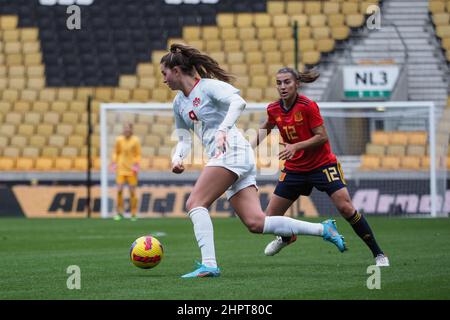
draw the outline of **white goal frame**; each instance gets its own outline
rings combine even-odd
[[[337,109],[338,110],[359,108],[360,109],[389,108],[428,108],[430,157],[430,185],[431,207],[430,217],[435,217],[442,216],[438,213],[437,206],[437,188],[436,165],[436,133],[435,106],[434,102],[428,101],[418,102],[404,101],[402,102],[320,102],[320,110],[327,110]],[[108,164],[107,143],[108,143],[107,118],[107,112],[117,110],[141,111],[158,110],[172,110],[172,103],[100,103],[100,148],[101,164]],[[102,165],[100,176],[101,180],[101,218],[108,218],[108,165]],[[264,111],[269,103],[248,103],[246,109],[254,111]]]

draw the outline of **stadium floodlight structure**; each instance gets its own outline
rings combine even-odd
[[[319,105],[332,148],[342,166],[353,202],[357,209],[368,214],[395,215],[430,217],[448,216],[450,209],[450,194],[447,190],[447,156],[449,128],[445,126],[438,126],[434,102],[399,102],[320,102]],[[173,152],[176,141],[174,130],[172,105],[168,103],[102,103],[100,107],[101,187],[101,218],[111,217],[114,197],[113,188],[113,175],[108,170],[115,137],[119,133],[123,121],[130,119],[136,125],[155,127],[163,120],[171,128],[161,139],[161,144],[153,145],[146,145],[145,132],[140,137],[144,148],[149,147],[158,150],[165,147],[167,158],[171,158],[165,145],[169,137],[173,140],[170,146]],[[374,133],[385,132],[389,138],[398,135],[409,136],[413,133],[422,132],[427,140],[422,142],[423,155],[409,154],[411,143],[407,140],[399,142],[387,139],[380,144],[381,154],[373,156],[380,162],[374,167],[365,167],[363,156],[372,152],[368,145],[374,145],[373,139]],[[244,115],[252,114],[250,127],[254,129],[265,118],[267,103],[248,103]],[[141,180],[160,180],[173,175],[168,170],[162,174],[159,170],[150,170],[140,173]],[[320,212],[327,214],[332,208],[321,205],[332,201],[319,199],[323,194],[317,195],[313,193]],[[271,180],[276,184],[278,167],[266,176],[259,170],[258,179]],[[198,172],[173,176],[178,182],[190,176],[190,184],[198,176]],[[248,139],[251,135],[247,124],[244,134]],[[277,154],[271,154],[272,160],[278,163]],[[405,160],[410,158],[414,160],[412,165]],[[256,114],[260,117],[255,124]]]

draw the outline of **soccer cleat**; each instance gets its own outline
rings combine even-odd
[[[122,214],[119,214],[115,215],[113,219],[116,221],[119,221],[123,219],[123,215]]]
[[[289,241],[285,242],[286,241],[283,241],[281,236],[278,236],[266,246],[264,252],[266,256],[272,256],[276,254],[281,251],[281,249],[294,242],[298,239],[296,235],[292,235]]]
[[[134,216],[130,218],[130,221],[134,222],[138,220],[136,216],[135,218]]]
[[[380,254],[375,257],[376,266],[379,267],[388,267],[390,266],[388,257],[383,254]]]
[[[331,242],[336,245],[340,252],[345,252],[343,251],[347,250],[344,240],[344,237],[338,233],[336,226],[336,221],[331,219],[322,222],[323,228],[323,235],[322,235],[324,240],[327,241]]]
[[[181,276],[181,278],[195,278],[214,277],[219,277],[220,275],[220,269],[217,267],[208,267],[196,261],[196,265],[197,269],[190,273]]]

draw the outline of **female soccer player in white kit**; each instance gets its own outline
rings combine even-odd
[[[172,172],[179,174],[184,171],[183,160],[190,152],[191,142],[189,130],[193,130],[200,139],[207,152],[209,160],[195,184],[186,204],[188,215],[192,221],[196,238],[201,251],[202,261],[193,272],[183,275],[182,278],[207,277],[216,277],[221,274],[216,261],[213,233],[213,225],[207,208],[225,192],[227,197],[236,213],[251,232],[287,236],[298,234],[321,236],[326,240],[335,244],[342,253],[346,249],[342,236],[338,233],[333,219],[320,223],[311,223],[280,216],[266,216],[261,207],[257,192],[256,181],[256,167],[253,151],[249,142],[240,133],[234,125],[247,104],[239,95],[239,90],[227,83],[232,79],[213,59],[194,48],[179,44],[172,44],[169,53],[162,57],[160,66],[164,81],[172,90],[180,90],[173,101],[173,108],[177,133],[179,140],[172,161]]]

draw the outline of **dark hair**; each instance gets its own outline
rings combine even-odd
[[[310,83],[314,82],[318,77],[319,79],[320,74],[314,71],[299,72],[293,68],[285,67],[278,70],[277,74],[282,73],[289,73],[294,76],[294,78],[298,81],[302,83]]]
[[[203,54],[198,50],[190,46],[175,43],[171,45],[169,52],[161,58],[160,63],[171,69],[178,65],[182,72],[195,77],[196,72],[203,78],[214,78],[229,83],[235,78],[220,67],[217,61],[205,54]]]

